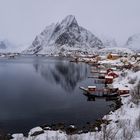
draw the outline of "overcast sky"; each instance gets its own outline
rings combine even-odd
[[[71,14],[75,15],[77,20],[80,25],[88,29],[94,34],[102,34],[114,38],[122,43],[126,41],[128,37],[136,33],[140,33],[140,0],[0,0],[0,38],[6,38],[10,40],[19,44],[24,44],[32,41],[38,33],[39,34],[45,27],[45,26],[49,25],[53,22],[57,22],[60,21],[68,15]]]

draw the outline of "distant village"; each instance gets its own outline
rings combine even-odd
[[[77,62],[75,63],[82,62],[89,64],[91,69],[91,76],[88,78],[96,78],[103,81],[105,85],[105,88],[101,89],[97,89],[96,86],[92,85],[90,85],[87,87],[81,87],[79,88],[86,92],[87,95],[100,96],[110,96],[108,97],[117,96],[129,96],[130,94],[130,88],[126,85],[128,84],[121,86],[123,85],[118,85],[114,84],[114,81],[120,76],[123,71],[125,71],[129,70],[134,72],[136,71],[140,71],[140,53],[132,54],[125,53],[122,55],[121,55],[117,53],[109,53],[105,55],[82,55],[79,57],[74,57],[72,61],[71,59],[71,62]],[[98,76],[94,76],[96,72],[96,75],[98,72]],[[96,70],[95,68],[96,66]]]

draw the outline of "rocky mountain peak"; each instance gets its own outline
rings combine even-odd
[[[38,35],[36,37],[32,44],[25,52],[28,53],[32,54],[37,53],[52,55],[63,55],[79,53],[81,54],[85,53],[89,53],[94,52],[94,51],[103,47],[103,44],[101,40],[94,35],[89,31],[82,27],[78,25],[78,23],[74,15],[68,15],[67,17],[63,19],[60,23],[54,24],[51,25],[46,27],[45,30]]]
[[[72,25],[77,25],[78,27],[78,23],[74,15],[68,15],[68,16],[64,18],[60,24],[62,26],[66,27],[67,26],[68,27]]]

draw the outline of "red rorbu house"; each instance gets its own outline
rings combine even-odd
[[[113,78],[117,78],[119,75],[116,73],[112,71],[113,72],[109,72],[108,75],[108,76],[112,76]]]
[[[113,76],[105,76],[105,83],[108,84],[112,84],[113,82]]]
[[[126,87],[120,87],[118,91],[118,94],[121,96],[129,96],[130,89]]]

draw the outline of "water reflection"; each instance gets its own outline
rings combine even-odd
[[[81,63],[80,64],[70,63],[67,61],[58,61],[51,63],[40,63],[39,61],[35,61],[33,65],[35,69],[36,72],[40,74],[43,78],[49,82],[61,85],[61,86],[65,91],[70,92],[74,90],[77,85],[77,83],[83,80],[87,77],[88,73],[88,66]]]

